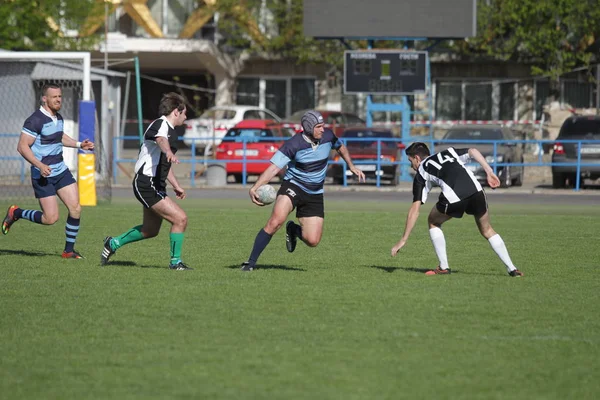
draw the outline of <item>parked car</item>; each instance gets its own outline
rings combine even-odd
[[[494,145],[491,143],[472,143],[472,141],[482,140],[489,141],[501,141],[516,140],[514,134],[510,128],[490,125],[491,126],[465,126],[450,128],[442,140],[459,140],[462,142],[442,143],[436,147],[436,152],[438,149],[445,149],[449,147],[460,148],[472,147],[478,149],[493,168],[493,163],[523,163],[523,145],[516,143],[498,143],[496,149],[496,158],[494,161]],[[501,187],[521,186],[523,182],[524,172],[524,166],[497,166],[497,174],[501,182]],[[480,183],[488,184],[485,172],[478,162],[466,165],[474,174]]]
[[[367,178],[375,178],[378,174],[382,179],[389,180],[394,184],[396,183],[397,169],[397,165],[382,165],[380,170],[377,169],[378,139],[393,139],[393,133],[389,130],[373,128],[352,128],[344,130],[340,136],[340,139],[345,139],[345,145],[348,149],[357,168],[362,170]],[[381,141],[380,156],[381,162],[396,162],[400,157],[405,146],[399,142],[391,141]],[[344,168],[342,164],[331,164],[328,173],[329,176],[333,177],[334,183],[343,183],[344,177]],[[337,152],[332,152],[332,161],[343,161]],[[350,170],[346,169],[346,176],[354,177]],[[368,161],[370,163],[362,163]]]
[[[246,140],[246,160],[250,161],[263,160],[265,162],[252,162],[246,163],[246,175],[259,175],[270,165],[269,161],[275,152],[283,145],[284,141],[293,136],[294,132],[288,128],[282,127],[281,124],[273,120],[244,120],[237,124],[233,128],[229,129],[221,142],[216,149],[216,160],[237,160],[242,161],[244,158],[244,140]],[[243,176],[243,162],[229,162],[225,164],[227,175],[233,175],[236,182],[241,183]]]
[[[561,127],[560,131],[553,148],[552,163],[577,163],[578,156],[577,155],[578,143],[566,143],[561,141],[568,140],[600,140],[600,116],[573,116],[566,119]],[[595,165],[581,166],[580,168],[581,178],[595,179],[600,178],[600,143],[581,143],[580,153],[581,159],[581,163],[592,163]],[[577,165],[565,166],[556,166],[552,166],[553,188],[564,188],[567,184],[574,186],[576,181]]]
[[[216,106],[207,110],[198,118],[186,121],[186,129],[184,135],[184,143],[188,146],[192,146],[192,138],[203,138],[195,140],[196,146],[202,147],[213,143],[213,132],[215,145],[217,146],[227,131],[241,121],[246,120],[273,120],[278,122],[282,119],[268,109],[253,106],[235,105],[229,105],[227,106]]]
[[[339,137],[345,129],[352,127],[363,127],[367,125],[364,120],[354,114],[336,111],[322,110],[315,110],[322,114],[325,123],[325,127],[330,129]],[[293,114],[282,122],[284,126],[292,128],[298,133],[303,131],[300,121],[302,116],[309,110],[302,110]]]

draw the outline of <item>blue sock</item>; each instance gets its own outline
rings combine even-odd
[[[264,231],[262,228],[257,235],[254,244],[250,257],[248,261],[250,266],[253,267],[255,266],[259,256],[269,243],[272,237],[272,236]]]
[[[66,235],[65,252],[74,252],[74,246],[79,229],[80,225],[80,219],[76,219],[68,216],[66,225],[65,230]]]
[[[26,210],[19,208],[18,208],[14,210],[14,216],[15,220],[20,219],[25,219],[35,223],[41,224],[42,222],[42,217],[43,213],[41,211],[33,210]]]

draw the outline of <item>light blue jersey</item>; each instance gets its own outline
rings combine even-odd
[[[44,109],[41,107],[36,111],[25,121],[22,132],[35,138],[35,141],[31,148],[36,159],[47,165],[51,168],[50,178],[56,176],[68,169],[63,160],[63,146],[62,141],[64,121],[61,115],[57,113],[55,119]],[[33,179],[38,179],[42,176],[38,168],[31,166],[31,175]]]
[[[321,139],[316,145],[309,140],[304,134],[299,133],[285,142],[283,146],[277,151],[270,161],[278,167],[281,168],[288,166],[284,179],[298,186],[309,194],[322,194],[327,170],[327,165],[331,150],[336,150],[340,148],[342,144],[331,130],[325,130]]]

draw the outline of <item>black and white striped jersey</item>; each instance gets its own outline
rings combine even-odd
[[[415,176],[413,183],[413,202],[420,201],[425,204],[429,193],[434,184],[440,186],[443,196],[452,204],[467,198],[482,190],[481,185],[472,172],[465,167],[465,164],[469,162],[471,158],[468,153],[468,149],[455,149],[451,147],[447,149],[429,156],[422,161]]]
[[[166,184],[166,179],[170,170],[171,164],[156,142],[157,137],[163,137],[169,140],[171,151],[176,154],[177,150],[173,144],[176,134],[174,128],[168,121],[165,116],[161,117],[153,121],[146,130],[144,134],[144,141],[141,147],[135,167],[136,173],[153,178],[154,185],[160,185],[163,189]]]

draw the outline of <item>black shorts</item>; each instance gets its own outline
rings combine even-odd
[[[437,210],[442,213],[455,218],[461,218],[464,213],[477,217],[480,217],[486,213],[488,209],[487,200],[483,190],[474,194],[467,198],[456,203],[450,204],[444,195],[442,193],[436,206]]]
[[[313,216],[324,218],[324,207],[323,194],[309,194],[296,185],[288,181],[284,181],[277,194],[287,196],[292,202],[293,207],[297,209],[296,214],[296,218],[309,217],[315,217]]]
[[[134,194],[138,201],[146,208],[150,208],[157,203],[167,197],[166,188],[161,186],[156,186],[152,178],[141,174],[136,174],[133,181],[133,188]]]
[[[57,191],[76,182],[72,174],[68,168],[64,171],[56,176],[49,177],[31,178],[32,185],[34,190],[35,197],[39,199],[56,195]]]

